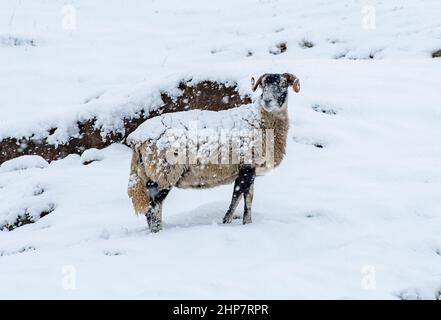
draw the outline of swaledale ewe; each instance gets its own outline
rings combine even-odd
[[[222,111],[192,110],[162,115],[146,121],[128,137],[127,141],[133,150],[128,194],[132,201],[136,213],[146,215],[148,226],[153,233],[162,229],[162,204],[172,187],[187,188],[208,188],[234,182],[234,189],[230,206],[223,219],[223,223],[231,223],[234,212],[243,194],[244,200],[243,224],[251,223],[251,208],[253,197],[253,186],[256,175],[262,175],[272,168],[280,164],[284,156],[289,123],[287,107],[288,88],[292,87],[296,93],[300,90],[300,82],[293,74],[264,74],[256,81],[252,78],[252,91],[261,86],[262,94],[256,103]]]

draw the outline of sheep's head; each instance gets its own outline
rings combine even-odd
[[[254,78],[251,79],[252,89],[254,91],[260,86],[262,89],[261,102],[263,107],[266,111],[270,112],[286,108],[287,102],[288,88],[292,86],[295,92],[300,92],[300,86],[299,79],[292,74],[285,73],[283,74],[265,74],[260,77],[256,82]]]

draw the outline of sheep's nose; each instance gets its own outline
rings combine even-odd
[[[270,104],[271,103],[271,99],[264,99],[264,103],[266,104]]]

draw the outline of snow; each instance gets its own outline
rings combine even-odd
[[[102,151],[95,148],[90,148],[92,149],[85,150],[81,155],[81,162],[84,164],[90,164],[90,163],[95,161],[99,161],[103,160],[104,157]]]
[[[168,131],[175,130],[176,132],[194,129],[195,133],[198,130],[210,129],[215,131],[226,130],[251,130],[259,128],[259,106],[255,104],[241,106],[233,109],[220,111],[196,110],[192,110],[161,115],[145,121],[132,133],[128,136],[127,141],[133,144],[137,144],[142,143],[148,140],[158,140]]]
[[[177,95],[176,85],[181,79],[238,81],[241,93],[250,93],[250,78],[266,72],[291,72],[297,75],[303,87],[299,94],[289,94],[290,129],[285,160],[271,174],[256,179],[252,224],[244,226],[236,219],[231,226],[220,223],[231,198],[233,185],[204,190],[172,190],[163,207],[164,230],[157,234],[148,233],[145,219],[134,214],[127,192],[131,151],[128,147],[117,145],[48,163],[37,157],[26,157],[3,163],[0,169],[0,225],[11,223],[26,213],[37,222],[0,233],[0,298],[79,298],[190,299],[228,298],[439,299],[441,284],[441,195],[441,117],[439,85],[440,60],[430,58],[431,52],[441,48],[440,1],[397,0],[388,2],[311,0],[307,2],[282,0],[206,1],[134,1],[128,5],[119,0],[70,1],[77,10],[77,30],[61,29],[63,1],[2,1],[0,13],[0,136],[45,135],[46,128],[60,127],[52,142],[59,143],[75,133],[75,121],[95,117],[105,130],[122,129],[121,116],[133,116],[144,108],[151,110],[158,106],[161,89]],[[376,7],[376,29],[366,30],[361,27],[364,5]],[[288,43],[286,52],[271,54],[282,41]],[[310,49],[300,45],[304,39],[314,44]],[[101,160],[83,165],[84,159]]]
[[[34,155],[26,155],[28,156],[23,156],[3,162],[0,166],[0,173],[5,172],[11,171],[22,170],[33,168],[44,168],[48,166],[48,162],[40,156]]]

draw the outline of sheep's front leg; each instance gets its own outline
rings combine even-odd
[[[252,183],[249,188],[245,193],[244,191],[244,207],[243,224],[248,224],[252,222],[251,210],[253,198],[254,188],[254,183]]]
[[[164,200],[169,193],[170,189],[165,189],[159,190],[156,184],[148,185],[149,194],[150,198],[148,210],[146,216],[147,223],[151,232],[155,233],[159,232],[162,228],[162,204]]]
[[[238,178],[235,180],[234,189],[231,202],[228,210],[223,219],[223,223],[231,223],[232,221],[234,212],[240,200],[240,196],[244,193],[245,201],[245,207],[246,209],[244,213],[244,223],[251,223],[251,214],[252,190],[252,186],[254,182],[255,176],[255,168],[250,166],[246,166],[240,169]]]

